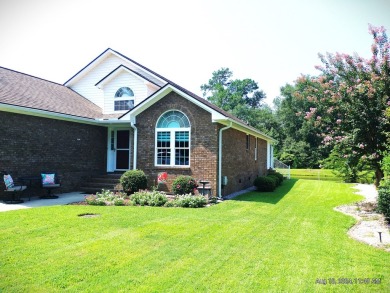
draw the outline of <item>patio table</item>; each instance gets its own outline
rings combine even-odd
[[[38,181],[39,182],[41,181],[41,177],[39,176],[30,175],[28,176],[23,176],[18,178],[19,180],[23,182],[27,182],[29,183],[28,185],[26,184],[28,186],[27,190],[29,198],[29,200],[31,200],[32,190],[32,186],[34,181]]]

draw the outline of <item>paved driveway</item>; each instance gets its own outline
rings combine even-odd
[[[18,204],[6,204],[0,201],[0,212],[15,210],[22,209],[38,207],[46,206],[65,205],[74,202],[79,202],[84,200],[85,193],[77,192],[68,193],[58,194],[59,198],[55,199],[46,199],[32,198],[30,202],[27,198],[24,203]]]

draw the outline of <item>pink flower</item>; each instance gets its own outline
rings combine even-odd
[[[337,124],[341,124],[342,120],[341,119],[337,119],[336,122]]]

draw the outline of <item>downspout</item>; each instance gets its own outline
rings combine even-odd
[[[229,122],[231,123],[227,126],[219,130],[219,150],[218,169],[218,193],[219,197],[222,197],[222,157],[222,132],[232,127],[232,121]]]
[[[137,136],[138,130],[135,123],[133,122],[131,122],[131,127],[132,127],[134,131],[134,135],[133,152],[133,168],[134,170],[137,169],[137,140],[138,134]]]

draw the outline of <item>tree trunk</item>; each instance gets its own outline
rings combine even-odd
[[[384,174],[380,167],[381,166],[376,166],[375,175],[376,179],[375,182],[375,186],[378,187],[382,178],[384,177]]]

